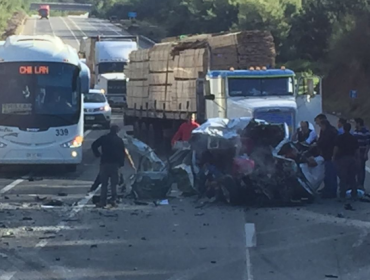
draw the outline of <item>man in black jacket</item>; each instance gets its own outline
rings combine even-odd
[[[119,178],[119,168],[124,166],[125,156],[125,149],[123,140],[118,136],[119,128],[117,125],[112,125],[109,133],[102,136],[92,143],[92,149],[95,156],[101,158],[100,167],[100,173],[99,173],[102,186],[101,188],[100,207],[106,207],[107,201],[108,183],[110,178],[110,183],[112,195],[112,206],[116,206],[117,194],[117,186]],[[98,151],[100,147],[102,152]]]
[[[321,152],[321,154],[325,161],[325,177],[324,182],[325,186],[322,193],[323,198],[335,198],[337,194],[337,186],[338,188],[337,179],[337,174],[335,166],[332,160],[334,149],[336,139],[338,135],[338,130],[330,124],[328,120],[322,119],[319,123],[321,130],[319,138],[317,144]]]

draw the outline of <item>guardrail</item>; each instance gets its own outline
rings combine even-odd
[[[158,43],[154,41],[145,36],[141,35],[139,35],[140,39],[145,41],[149,43],[154,45],[154,44]]]

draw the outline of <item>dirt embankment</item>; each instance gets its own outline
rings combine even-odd
[[[2,40],[4,40],[8,37],[12,35],[17,35],[21,33],[23,28],[24,23],[27,18],[27,14],[23,11],[16,11],[8,21],[7,24],[7,26],[3,34],[2,35]]]

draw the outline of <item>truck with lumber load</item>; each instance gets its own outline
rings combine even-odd
[[[40,5],[38,12],[39,12],[40,19],[47,18],[45,19],[49,19],[50,11],[50,6],[48,5]]]
[[[126,96],[126,77],[123,72],[129,60],[129,54],[133,51],[138,49],[138,36],[126,35],[120,35],[116,36],[105,36],[83,37],[80,43],[80,56],[85,59],[85,63],[89,68],[92,74],[91,77],[91,88],[103,89],[107,97],[108,101],[112,107],[121,107],[125,104]]]
[[[273,38],[269,32],[261,31],[245,31],[236,33],[192,36],[177,40],[171,40],[154,45],[151,49],[133,51],[130,55],[130,62],[124,72],[129,79],[127,87],[127,106],[124,111],[124,124],[133,126],[134,135],[152,146],[156,143],[165,143],[164,139],[169,140],[190,112],[196,114],[197,120],[202,122],[210,118],[229,118],[252,117],[274,123],[287,123],[291,132],[296,129],[298,124],[302,120],[311,120],[322,111],[321,98],[320,94],[314,94],[313,87],[310,87],[310,94],[298,96],[296,89],[297,85],[295,72],[284,68],[275,69],[275,48]]]

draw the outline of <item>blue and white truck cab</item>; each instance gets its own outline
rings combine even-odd
[[[280,69],[268,69],[265,67],[252,67],[248,70],[232,70],[209,71],[205,80],[198,79],[198,94],[204,94],[205,103],[204,106],[204,119],[215,118],[228,118],[251,117],[264,120],[271,123],[285,123],[289,126],[290,137],[296,129],[301,121],[307,121],[312,122],[316,115],[322,112],[321,84],[321,80],[318,81],[319,92],[314,91],[314,78],[296,79],[296,74],[292,71],[283,67]],[[303,94],[298,94],[300,88],[302,83],[307,86],[307,92]],[[199,84],[201,81],[203,85]]]

